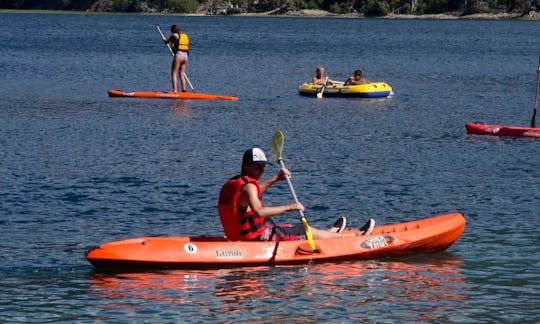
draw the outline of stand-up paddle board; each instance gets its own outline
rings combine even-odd
[[[157,91],[143,92],[142,91],[128,92],[117,90],[110,89],[108,92],[109,97],[123,97],[146,98],[173,99],[196,100],[237,100],[240,98],[233,96],[227,96],[208,94],[192,92],[161,92]]]

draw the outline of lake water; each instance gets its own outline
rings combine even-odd
[[[0,14],[0,228],[4,238],[0,244],[0,322],[63,322],[382,322],[540,322],[540,248],[539,231],[540,171],[539,140],[467,136],[463,124],[474,121],[510,125],[529,125],[533,106],[539,50],[539,21],[332,19],[94,15]],[[252,145],[268,149],[274,132],[279,129],[286,135],[284,156],[310,225],[325,227],[344,214],[351,226],[361,225],[371,216],[380,224],[407,221],[455,211],[464,212],[468,223],[460,240],[445,252],[394,259],[298,266],[111,274],[96,271],[84,258],[85,250],[104,242],[140,236],[221,235],[215,202],[222,183],[239,171],[241,153]],[[198,92],[240,96],[238,102],[153,100],[108,98],[106,89],[169,90],[170,55],[154,25],[161,25],[164,31],[175,22],[190,34],[192,48],[187,74]],[[321,63],[332,78],[341,81],[359,67],[370,80],[388,82],[396,95],[383,100],[299,97],[296,87],[308,80]],[[286,183],[270,189],[264,201],[269,205],[292,202]],[[279,222],[297,222],[297,214],[278,216]],[[267,176],[277,172],[277,166],[267,168]]]

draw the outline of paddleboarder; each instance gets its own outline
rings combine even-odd
[[[178,75],[180,75],[181,85],[182,92],[186,92],[186,84],[185,71],[187,66],[189,51],[189,38],[186,33],[181,31],[180,27],[175,24],[170,27],[171,34],[168,39],[162,38],[163,42],[169,45],[173,53],[173,59],[171,67],[171,78],[172,80],[173,92],[178,92]]]
[[[222,188],[219,196],[218,207],[220,217],[227,239],[235,241],[240,240],[285,241],[306,239],[306,233],[302,224],[293,225],[289,224],[276,225],[270,218],[285,213],[303,211],[305,207],[300,203],[276,206],[263,206],[262,195],[269,187],[278,182],[286,180],[286,176],[291,176],[289,169],[283,168],[275,175],[262,183],[258,183],[264,172],[265,166],[269,163],[264,152],[259,148],[255,147],[245,151],[242,159],[241,174],[230,179]],[[327,238],[344,236],[365,235],[370,233],[373,229],[375,221],[371,219],[358,231],[354,233],[341,233],[346,225],[346,217],[341,217],[327,231],[310,227],[314,238]]]

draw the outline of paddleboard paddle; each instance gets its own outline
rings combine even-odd
[[[271,148],[271,154],[274,159],[280,164],[282,168],[285,168],[282,155],[284,143],[284,136],[282,132],[278,130],[275,134],[272,141]],[[316,248],[311,231],[304,214],[303,211],[299,211],[300,219],[303,224],[306,234],[309,245],[313,251]],[[291,181],[289,176],[286,176],[286,178],[289,188],[296,203],[300,203],[298,199]]]
[[[195,92],[195,91],[186,73],[184,73],[184,76],[189,85],[193,92]],[[160,25],[156,25],[156,27],[160,34],[163,40],[165,41],[166,39],[159,26]],[[170,44],[166,43],[168,44],[166,44],[172,56],[174,57],[174,51],[173,53],[171,46],[170,48]]]
[[[531,120],[530,126],[531,128],[535,128],[536,126],[535,122],[537,109],[538,105],[538,95],[539,89],[540,69],[540,54],[539,56],[539,63],[536,71],[537,73],[536,83],[535,94],[535,99],[533,113]]]

